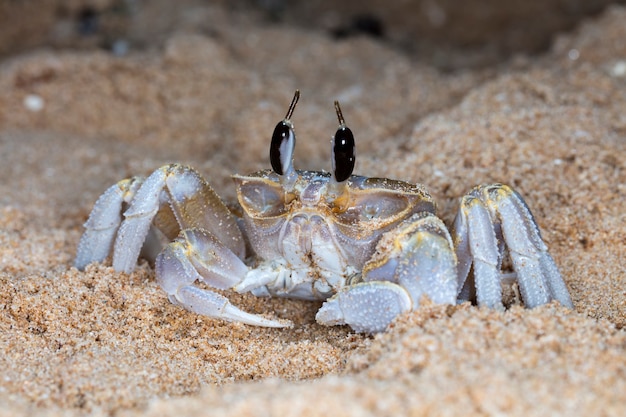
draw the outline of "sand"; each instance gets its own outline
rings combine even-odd
[[[265,416],[270,415],[600,415],[626,415],[626,220],[626,8],[613,7],[566,35],[557,36],[547,54],[519,56],[493,67],[442,72],[377,40],[360,36],[338,41],[314,31],[255,23],[237,26],[220,8],[199,9],[198,15],[215,23],[210,33],[188,29],[168,32],[159,43],[118,58],[103,50],[38,50],[3,60],[0,71],[0,416],[159,415]],[[98,195],[117,180],[137,174],[145,175],[169,161],[195,165],[227,201],[235,196],[229,175],[267,168],[269,138],[297,87],[303,94],[293,118],[297,131],[296,168],[329,170],[329,139],[337,127],[332,102],[339,98],[345,118],[357,139],[357,173],[427,183],[446,222],[452,221],[460,197],[478,183],[508,182],[526,197],[574,299],[574,311],[553,304],[528,311],[517,305],[502,313],[465,305],[452,307],[429,305],[398,318],[385,333],[375,336],[354,334],[348,327],[324,328],[313,321],[319,303],[258,298],[228,293],[232,301],[249,311],[293,320],[293,329],[264,329],[200,317],[171,305],[155,282],[153,269],[142,260],[133,274],[115,273],[108,262],[79,271],[71,266],[83,225]]]

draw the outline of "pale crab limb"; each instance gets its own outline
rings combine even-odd
[[[390,281],[399,284],[409,292],[416,308],[421,298],[426,296],[436,303],[451,304],[455,302],[457,294],[457,261],[450,236],[443,222],[433,214],[428,212],[416,213],[394,229],[384,234],[378,244],[374,256],[363,268],[363,281]]]
[[[398,315],[411,310],[413,304],[407,291],[394,283],[381,281],[360,283],[350,287],[345,287],[325,302],[316,315],[316,321],[325,325],[334,325],[347,324],[356,332],[378,333],[384,331],[388,326]]]
[[[231,304],[227,298],[210,290],[201,289],[193,285],[195,281],[202,281],[213,288],[224,289],[231,288],[244,279],[248,271],[248,267],[231,251],[210,233],[200,229],[188,229],[181,232],[179,237],[168,245],[156,259],[156,271],[157,281],[163,290],[167,292],[169,300],[173,303],[195,313],[210,317],[252,325],[268,327],[289,327],[291,322],[271,320],[257,315],[248,313]]]
[[[498,244],[492,218],[488,209],[479,198],[472,195],[466,195],[462,200],[455,224],[454,233],[454,242],[460,242],[462,246],[457,246],[457,255],[459,266],[459,275],[458,280],[459,288],[467,290],[467,286],[461,286],[465,281],[469,271],[469,267],[473,262],[474,270],[474,282],[477,301],[479,305],[503,311],[500,264],[501,262]]]
[[[455,218],[453,227],[451,230],[455,251],[457,258],[457,303],[461,303],[472,299],[475,286],[472,277],[468,280],[468,276],[472,265],[472,260],[469,242],[469,234],[467,222],[467,215],[461,215],[461,208]],[[462,203],[460,207],[464,207]]]
[[[474,279],[478,304],[498,309],[503,308],[502,303],[501,281],[504,275],[500,269],[502,250],[507,247],[512,260],[515,273],[525,305],[530,308],[545,304],[554,299],[571,308],[572,304],[566,287],[553,260],[549,254],[530,211],[521,196],[505,184],[480,185],[463,198],[454,229],[454,240],[457,244],[457,254],[460,266],[470,261],[474,264]],[[457,242],[469,242],[469,252]],[[464,281],[465,277],[459,275],[459,282]],[[504,246],[498,242],[498,237],[504,241]]]
[[[315,318],[322,324],[349,324],[355,331],[375,333],[383,331],[396,316],[404,312],[418,308],[421,300],[425,296],[437,304],[455,304],[457,292],[456,258],[451,240],[443,222],[431,213],[419,213],[406,220],[397,228],[383,235],[377,247],[377,252],[369,263],[363,267],[363,282],[346,288],[325,302]]]
[[[487,187],[483,189],[483,195],[490,197],[489,204],[493,206],[499,215],[504,239],[509,251],[525,305],[531,308],[556,300],[566,307],[574,308],[565,283],[562,278],[554,261],[548,253],[548,249],[541,237],[539,229],[528,207],[522,197],[516,192],[506,185],[498,185],[494,187]]]
[[[137,177],[120,181],[107,189],[97,200],[84,226],[85,230],[80,240],[74,265],[77,269],[82,270],[91,263],[104,261],[111,251],[115,237],[122,222],[122,211],[124,203],[130,203],[143,180]]]
[[[131,272],[134,268],[153,221],[162,205],[168,204],[182,229],[200,227],[218,236],[224,244],[239,257],[245,256],[245,244],[235,219],[206,181],[192,168],[175,164],[162,167],[153,172],[144,182],[137,192],[128,210],[124,213],[125,219],[119,228],[113,254],[113,266],[116,271]]]

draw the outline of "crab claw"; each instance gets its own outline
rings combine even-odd
[[[232,304],[226,297],[209,289],[203,289],[193,285],[197,281],[201,281],[213,288],[222,289],[232,288],[243,279],[248,271],[248,267],[227,247],[207,231],[200,229],[188,229],[181,232],[178,238],[168,245],[156,260],[156,268],[157,282],[168,295],[169,300],[174,304],[201,315],[252,325],[267,327],[291,327],[292,323],[285,320],[271,320],[258,315],[245,312]]]
[[[348,324],[355,332],[377,333],[384,331],[397,316],[412,309],[412,301],[407,291],[398,285],[390,282],[379,281],[361,283],[354,286],[345,288],[326,301],[317,313],[316,319],[320,324],[331,325]]]

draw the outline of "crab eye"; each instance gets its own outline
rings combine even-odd
[[[293,157],[293,152],[295,145],[295,134],[292,126],[287,120],[283,120],[276,125],[272,137],[270,148],[270,160],[272,168],[277,174],[282,175],[287,171]]]
[[[344,181],[349,178],[353,171],[355,164],[355,143],[353,133],[349,128],[342,126],[337,131],[333,139],[332,162],[334,178],[339,182]]]
[[[352,131],[346,126],[338,101],[335,101],[335,107],[340,126],[335,134],[333,138],[332,161],[332,169],[334,178],[338,182],[342,182],[348,179],[352,173],[355,165],[355,143]]]
[[[293,126],[290,120],[300,96],[299,90],[297,89],[284,119],[276,125],[272,136],[270,148],[270,160],[272,168],[278,175],[288,175],[293,172],[293,153],[295,146],[295,134]]]

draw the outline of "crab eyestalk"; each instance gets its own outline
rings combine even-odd
[[[336,195],[336,198],[340,198],[344,194],[347,189],[347,181],[350,177],[354,169],[355,163],[355,143],[354,136],[351,130],[347,127],[338,101],[335,101],[334,104],[339,123],[339,127],[332,139],[332,152],[331,156],[332,164],[332,179],[330,183],[331,192]]]
[[[292,190],[297,179],[297,174],[293,166],[293,156],[296,140],[294,127],[290,119],[300,96],[300,91],[296,90],[288,111],[284,119],[276,125],[272,136],[270,148],[270,160],[272,168],[277,174],[281,176],[281,180],[286,190]]]

